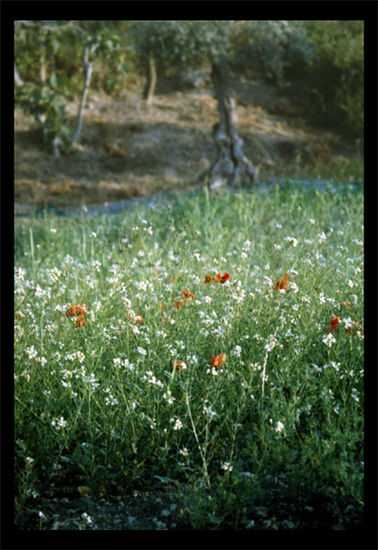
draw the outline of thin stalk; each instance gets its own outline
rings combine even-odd
[[[196,440],[203,464],[205,475],[206,481],[210,489],[211,485],[206,463],[205,456],[202,450],[197,433],[190,409],[188,393],[186,396],[186,402],[189,416],[192,426],[194,435]]]

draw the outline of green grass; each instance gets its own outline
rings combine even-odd
[[[167,210],[138,210],[114,217],[63,219],[48,217],[15,227],[15,404],[16,520],[21,526],[26,512],[44,495],[57,495],[62,487],[88,487],[93,494],[127,494],[135,490],[173,488],[182,496],[192,529],[247,528],[262,501],[268,509],[280,500],[304,507],[305,503],[328,502],[334,507],[332,521],[347,524],[361,519],[363,502],[363,328],[363,279],[363,192],[339,185],[337,191],[322,192],[283,185],[267,192],[180,195]],[[86,327],[78,327],[64,314],[72,303],[86,303]],[[229,272],[229,282],[204,284],[205,275]],[[289,275],[287,292],[275,291],[275,282]],[[340,316],[337,332],[327,333],[331,315]],[[225,364],[212,368],[211,357],[226,354]],[[172,369],[172,359],[186,362],[186,370]],[[195,296],[183,299],[185,288]],[[142,322],[136,322],[135,314],[142,315]]]

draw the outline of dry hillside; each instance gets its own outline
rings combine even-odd
[[[157,94],[153,105],[148,106],[142,98],[142,83],[136,83],[115,100],[103,94],[93,92],[89,94],[81,137],[70,154],[57,159],[43,150],[40,133],[32,119],[25,116],[16,108],[15,122],[15,213],[27,212],[47,202],[59,207],[108,202],[139,196],[144,196],[169,189],[189,187],[198,184],[198,177],[213,161],[215,153],[212,137],[212,126],[217,120],[217,105],[209,87],[182,91],[170,90]],[[259,167],[260,180],[279,177],[291,167],[293,174],[301,167],[331,162],[335,164],[345,163],[350,152],[337,135],[310,127],[297,115],[295,105],[288,99],[279,95],[274,87],[257,81],[243,80],[236,89],[240,134],[244,141],[246,153],[254,165]],[[74,128],[78,107],[77,103],[67,104],[70,122]]]

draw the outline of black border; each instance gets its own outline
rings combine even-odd
[[[201,2],[198,6],[193,2],[164,2],[90,1],[30,2],[3,0],[1,4],[1,70],[2,144],[1,227],[3,267],[1,271],[2,294],[1,399],[2,424],[1,435],[1,548],[14,548],[258,548],[378,548],[377,528],[377,305],[377,154],[377,32],[378,4],[374,1],[350,1],[230,2],[224,1],[212,2]],[[13,379],[12,371],[13,343],[13,327],[9,318],[13,309],[13,254],[10,245],[13,241],[13,162],[13,76],[13,20],[18,19],[130,19],[143,19],[147,13],[150,19],[182,19],[184,14],[190,19],[208,19],[207,14],[215,15],[212,19],[270,19],[274,13],[275,19],[308,20],[363,20],[365,24],[365,188],[365,321],[366,333],[365,340],[366,366],[365,396],[366,506],[364,527],[361,531],[231,531],[179,531],[175,532],[147,531],[96,531],[92,532],[62,531],[15,531],[12,524],[13,494]]]

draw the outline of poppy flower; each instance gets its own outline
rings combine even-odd
[[[226,272],[225,272],[222,277],[220,273],[217,274],[217,280],[222,284],[224,284],[230,278],[230,274]]]
[[[341,306],[346,308],[347,309],[351,309],[352,307],[352,306],[349,301],[343,301],[345,302],[341,302],[340,305]]]
[[[183,307],[183,303],[182,301],[175,298],[174,299],[174,308],[177,310],[181,310]]]
[[[87,312],[87,308],[86,304],[82,303],[78,305],[77,305],[73,303],[69,309],[65,313],[67,317],[70,317],[83,315]]]
[[[338,329],[337,324],[339,323],[340,319],[340,317],[333,314],[330,318],[330,325],[324,329],[328,332],[338,332]]]
[[[83,327],[87,325],[87,324],[85,320],[83,315],[79,315],[75,323],[76,326],[79,327]]]
[[[182,292],[182,296],[178,299],[174,298],[174,308],[177,310],[181,310],[183,306],[183,305],[187,305],[190,300],[194,298],[195,294],[191,292],[190,293],[188,289],[186,289]]]
[[[186,363],[182,360],[177,359],[171,361],[172,365],[172,368],[175,368],[176,366],[176,370],[179,371],[186,370],[187,368],[187,367]]]
[[[285,274],[280,282],[278,281],[275,282],[275,290],[286,290],[288,289],[288,285],[287,282],[289,278],[290,277],[286,274]]]
[[[216,280],[216,278],[210,275],[206,275],[205,277],[204,284],[208,284],[211,283],[211,282]]]
[[[226,355],[222,353],[221,354],[213,356],[210,361],[211,365],[215,367],[219,367],[226,362]]]

